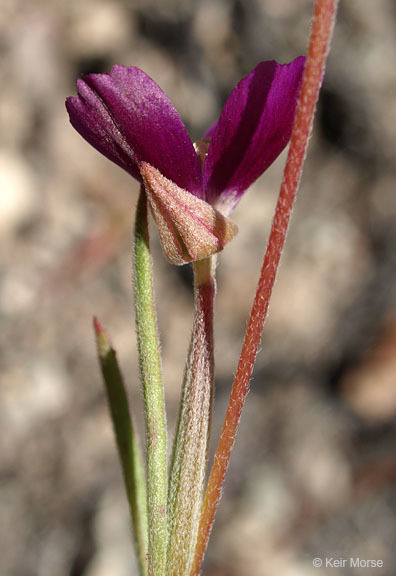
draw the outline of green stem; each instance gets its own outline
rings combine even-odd
[[[167,576],[184,576],[188,574],[193,560],[200,518],[207,463],[207,457],[214,386],[213,329],[213,306],[216,289],[215,280],[215,259],[211,257],[193,264],[194,274],[194,290],[195,310],[192,337],[184,377],[177,432],[174,446],[169,484],[168,507],[169,528],[168,533]]]
[[[134,429],[129,410],[127,397],[121,373],[118,364],[115,352],[106,333],[96,317],[94,322],[99,360],[106,389],[109,406],[122,468],[125,486],[130,508],[140,572],[141,576],[147,576],[147,543],[148,535],[146,489],[144,467],[138,439]]]
[[[136,217],[134,255],[136,324],[141,379],[142,383],[145,408],[146,436],[147,448],[147,499],[149,534],[149,576],[163,576],[165,570],[167,533],[167,440],[165,407],[158,333],[154,299],[151,256],[150,252],[146,195],[142,189],[139,199]]]

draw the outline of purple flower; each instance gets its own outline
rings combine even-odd
[[[169,260],[178,264],[202,258],[223,248],[236,232],[236,226],[227,218],[249,186],[268,168],[289,142],[305,59],[300,57],[283,66],[274,61],[262,62],[237,84],[229,97],[218,120],[195,148],[177,111],[161,89],[149,76],[136,67],[114,66],[110,74],[92,74],[77,80],[78,96],[67,98],[66,105],[72,125],[93,146],[144,184],[153,215],[158,225],[163,247]]]

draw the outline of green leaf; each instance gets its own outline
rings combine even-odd
[[[94,318],[94,324],[98,354],[105,386],[123,474],[126,491],[129,503],[141,576],[147,576],[147,551],[148,533],[146,493],[144,466],[137,436],[133,426],[129,410],[127,397],[121,373],[118,364],[115,352],[106,333],[97,318]]]

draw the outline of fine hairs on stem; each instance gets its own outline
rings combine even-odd
[[[88,142],[140,182],[141,190],[136,213],[134,252],[134,292],[139,366],[144,404],[146,449],[144,465],[127,400],[127,395],[115,353],[99,321],[95,320],[98,354],[104,380],[129,503],[141,576],[198,576],[207,546],[249,385],[302,171],[337,10],[337,0],[316,0],[307,58],[301,55],[285,65],[273,61],[261,62],[234,87],[217,122],[208,130],[204,138],[193,144],[181,119],[173,105],[153,79],[137,67],[115,65],[109,74],[91,74],[77,80],[77,96],[68,98],[66,104],[72,125]],[[217,448],[205,491],[214,389],[213,316],[216,290],[215,271],[217,253],[224,249],[238,231],[230,215],[245,192],[281,153],[290,139],[290,147],[260,276]],[[159,337],[156,314],[148,221],[149,210],[157,228],[164,257],[173,265],[192,264],[194,273],[194,320],[182,384],[179,416],[168,477],[167,428]]]
[[[289,150],[282,183],[259,281],[229,401],[205,496],[194,563],[190,576],[195,576],[199,574],[221,493],[243,406],[246,398],[265,319],[282,252],[286,237],[295,198],[298,189],[322,79],[324,74],[326,59],[329,49],[337,10],[338,0],[316,0],[311,35],[300,95],[298,101]]]

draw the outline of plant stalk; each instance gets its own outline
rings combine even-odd
[[[338,0],[316,0],[311,35],[299,99],[297,105],[289,150],[278,201],[256,293],[244,340],[241,354],[230,397],[205,496],[193,566],[189,576],[198,576],[206,549],[220,497],[243,406],[246,398],[265,319],[283,248],[285,242],[293,206],[300,180],[308,142],[312,127],[315,109],[325,69],[325,65],[334,26]]]
[[[195,307],[193,328],[189,352],[185,370],[179,416],[171,467],[168,501],[169,521],[167,567],[166,576],[188,576],[193,560],[201,511],[206,473],[209,437],[214,388],[213,323],[213,306],[216,289],[215,280],[215,258],[212,257],[193,263],[194,275],[194,295]]]
[[[134,273],[136,324],[140,371],[143,392],[145,411],[146,438],[147,480],[147,502],[149,535],[148,548],[148,568],[149,576],[163,576],[165,572],[167,537],[167,431],[160,351],[155,305],[152,272],[152,263],[150,251],[146,195],[142,187],[138,203],[135,226]]]

